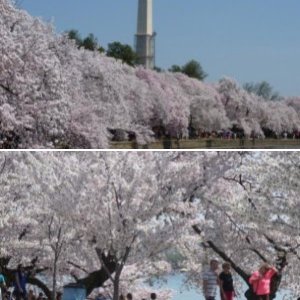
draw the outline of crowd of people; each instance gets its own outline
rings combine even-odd
[[[47,298],[42,292],[36,293],[30,288],[28,292],[26,288],[28,278],[30,274],[26,272],[22,264],[19,264],[16,271],[14,280],[13,291],[10,293],[7,287],[5,278],[2,272],[1,265],[0,268],[0,300],[47,300]],[[112,297],[106,296],[101,292],[99,292],[95,299],[96,300],[108,300]],[[132,293],[128,293],[125,297],[122,293],[119,298],[121,300],[133,300],[134,298]],[[138,300],[157,300],[157,293],[150,293],[148,299],[144,298]],[[56,300],[62,300],[62,293],[57,291]]]
[[[215,300],[217,296],[218,290],[220,291],[220,296],[222,300],[233,300],[236,295],[230,263],[225,262],[222,266],[222,270],[219,274],[219,261],[216,259],[212,259],[210,262],[210,268],[203,273],[203,289],[204,295],[206,300]],[[251,274],[249,279],[249,283],[251,288],[251,292],[256,300],[270,300],[271,284],[271,280],[274,275],[278,272],[275,267],[265,263],[258,270]]]
[[[119,300],[132,300],[136,299],[134,298],[132,293],[128,293],[125,297],[122,293],[119,297]],[[108,300],[111,298],[108,298],[101,293],[99,293],[99,294],[96,298],[95,300]],[[151,297],[148,299],[152,300],[156,300],[157,298],[157,297],[156,293],[152,293],[148,296]],[[138,299],[141,300],[149,300],[145,298],[141,298],[143,299]]]
[[[280,139],[299,139],[300,137],[300,131],[295,131],[290,133],[288,132],[273,132],[265,133],[264,135],[256,133],[253,130],[250,135],[246,135],[243,130],[227,130],[211,131],[207,131],[199,130],[198,132],[194,133],[192,137],[197,138],[202,138],[206,139],[211,138],[216,138],[228,140],[232,140],[244,138],[247,139],[263,139],[267,138]]]
[[[203,289],[205,300],[216,300],[218,290],[220,293],[221,300],[233,300],[237,295],[234,286],[234,282],[231,270],[231,265],[227,262],[223,263],[221,272],[219,272],[219,261],[216,259],[212,259],[208,270],[203,273]],[[27,293],[26,287],[28,275],[25,271],[22,265],[19,265],[15,274],[14,287],[12,295],[8,295],[6,283],[0,266],[0,300],[11,300],[13,294],[15,300],[45,300],[43,293],[35,294],[32,289]],[[268,264],[263,264],[258,270],[252,273],[249,279],[249,283],[251,292],[257,300],[270,300],[271,280],[274,275],[278,272],[275,267]],[[125,297],[122,293],[118,300],[134,300],[133,293],[129,293]],[[101,291],[94,300],[107,300],[111,297],[106,296]],[[156,293],[151,293],[149,296],[149,300],[154,300],[158,299]],[[62,294],[59,292],[56,300],[61,300]],[[144,298],[138,300],[148,300]]]
[[[12,291],[9,290],[6,284],[5,278],[0,267],[0,300],[13,300],[11,299],[20,300],[47,300],[47,298],[42,292],[36,293],[31,289],[30,288],[28,292],[26,286],[27,284],[27,280],[30,274],[26,272],[22,264],[19,264],[16,271],[14,279],[13,287]],[[62,293],[58,292],[56,298],[56,300],[61,300],[62,296]]]

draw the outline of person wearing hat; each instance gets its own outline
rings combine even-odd
[[[215,258],[210,260],[210,269],[203,273],[203,289],[204,295],[206,300],[215,300],[216,298],[217,292],[219,285],[218,275],[217,271],[219,266],[219,261]]]

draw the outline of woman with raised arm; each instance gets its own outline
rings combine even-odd
[[[258,271],[254,272],[251,276],[249,280],[249,282],[252,286],[255,295],[257,296],[258,300],[270,300],[270,286],[272,277],[278,272],[275,267],[271,266],[268,264],[263,264],[259,269]]]

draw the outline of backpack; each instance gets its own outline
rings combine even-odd
[[[258,298],[256,294],[253,290],[252,286],[244,293],[246,294],[244,294],[247,299],[248,300],[258,300]]]

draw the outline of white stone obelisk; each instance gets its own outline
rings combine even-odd
[[[153,31],[153,5],[152,0],[139,0],[138,5],[138,20],[137,24],[136,45],[136,51],[138,58],[139,63],[145,66],[145,68],[153,69],[155,65],[155,35],[156,35]]]

